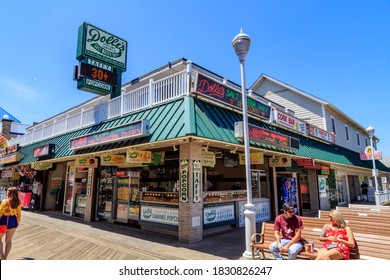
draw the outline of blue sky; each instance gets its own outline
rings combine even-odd
[[[0,11],[0,105],[23,123],[39,122],[95,96],[91,93],[78,90],[72,78],[73,68],[76,63],[77,29],[85,21],[128,41],[127,71],[123,74],[122,81],[126,82],[177,59],[184,57],[240,85],[240,69],[238,60],[231,45],[231,41],[241,28],[253,39],[246,63],[246,81],[248,88],[263,73],[327,101],[334,105],[364,127],[375,126],[375,135],[381,139],[378,146],[385,156],[390,156],[389,104],[390,78],[390,0],[362,0],[358,1],[322,0],[311,1],[307,0],[242,0],[238,1],[222,0],[208,1],[150,0],[137,1],[131,0],[102,1],[98,0],[37,1],[21,0],[17,1],[2,1]]]

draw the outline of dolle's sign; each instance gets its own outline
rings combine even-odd
[[[242,93],[236,91],[230,88],[215,81],[200,74],[198,74],[197,82],[196,91],[201,94],[219,101],[242,110]],[[247,101],[248,111],[249,113],[262,118],[269,120],[271,112],[271,106],[264,104],[257,100],[248,97]]]
[[[87,23],[83,23],[79,28],[79,41],[78,45],[76,58],[80,60],[85,57],[95,58],[102,61],[115,66],[117,68],[123,71],[126,71],[127,45],[127,42],[119,37],[105,31],[92,25]]]
[[[111,98],[115,98],[121,94],[121,80],[122,72],[126,71],[127,51],[127,41],[124,40],[114,35],[87,23],[83,23],[79,28],[76,58],[81,62],[74,69],[74,80],[77,80],[77,88],[83,90],[102,95],[111,94]]]

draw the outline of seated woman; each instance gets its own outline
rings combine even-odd
[[[324,241],[323,247],[319,250],[316,260],[348,260],[350,253],[350,248],[355,248],[355,240],[351,229],[347,226],[341,213],[336,210],[332,210],[329,216],[330,220],[330,224],[325,224],[322,230],[320,237],[320,241]]]

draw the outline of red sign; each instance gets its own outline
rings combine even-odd
[[[321,174],[324,175],[329,175],[330,173],[330,168],[326,166],[321,166]]]
[[[314,159],[294,159],[294,160],[298,166],[314,166]]]
[[[47,145],[35,148],[33,152],[33,156],[36,157],[41,157],[51,155],[54,153],[55,146],[53,144],[49,144]]]

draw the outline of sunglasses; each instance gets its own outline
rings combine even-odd
[[[289,210],[286,212],[290,213],[294,213],[294,210]]]
[[[327,216],[331,219],[329,220],[333,220],[333,217],[331,216]]]

